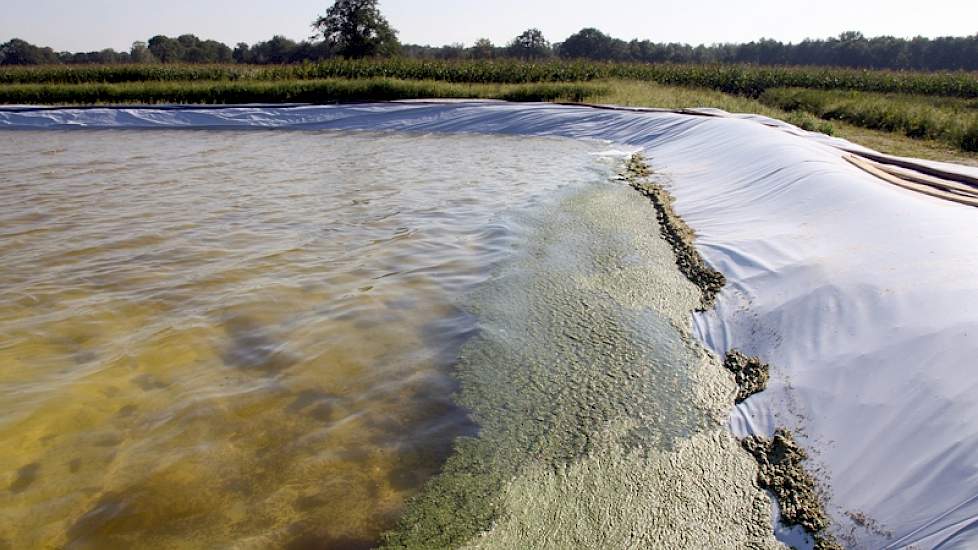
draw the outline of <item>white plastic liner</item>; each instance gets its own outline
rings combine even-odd
[[[780,425],[800,430],[818,476],[827,484],[833,529],[849,543],[868,548],[973,548],[978,546],[978,209],[928,197],[887,184],[843,161],[843,149],[863,149],[845,141],[812,134],[768,118],[749,116],[695,116],[664,112],[631,112],[568,106],[482,102],[417,102],[337,106],[0,110],[0,128],[236,128],[341,129],[499,133],[601,139],[644,152],[677,199],[676,209],[697,233],[699,251],[729,279],[713,311],[694,316],[694,331],[708,347],[721,354],[734,347],[773,363],[770,387],[736,408],[729,423],[736,435],[769,434]],[[931,164],[975,176],[978,170],[940,163]]]

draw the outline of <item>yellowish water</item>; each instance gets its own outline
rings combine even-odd
[[[0,547],[367,548],[395,521],[406,500],[440,468],[456,436],[477,430],[453,401],[452,362],[477,323],[457,307],[458,297],[486,280],[492,266],[505,260],[516,238],[500,213],[532,207],[560,187],[607,179],[612,167],[591,154],[601,146],[551,139],[310,132],[0,132]]]

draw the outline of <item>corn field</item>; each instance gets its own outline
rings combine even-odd
[[[190,104],[278,103],[325,103],[436,98],[476,98],[515,101],[578,101],[606,94],[606,86],[598,83],[574,83],[552,82],[521,84],[471,84],[379,78],[361,79],[333,79],[268,81],[131,82],[127,83],[37,84],[16,84],[0,86],[0,104],[64,105],[79,104],[144,104],[167,103]]]
[[[931,73],[800,67],[768,67],[725,65],[663,65],[587,62],[523,62],[512,60],[484,61],[434,61],[399,59],[374,60],[330,60],[321,63],[281,66],[215,65],[133,65],[16,67],[0,69],[0,84],[78,84],[187,81],[275,81],[294,80],[388,78],[407,80],[435,80],[455,83],[512,84],[551,82],[581,82],[609,79],[635,80],[709,89],[751,97],[759,97],[768,89],[789,87],[978,98],[978,74],[965,72]]]

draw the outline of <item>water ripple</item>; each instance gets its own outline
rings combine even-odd
[[[18,547],[79,546],[83,547],[258,546],[374,540],[396,517],[406,499],[440,468],[456,437],[476,429],[451,399],[456,385],[449,373],[462,344],[476,332],[478,322],[455,307],[457,297],[483,282],[518,243],[500,213],[541,204],[551,191],[606,178],[609,167],[590,154],[600,146],[549,139],[313,132],[0,132],[0,335],[0,491],[0,539]]]

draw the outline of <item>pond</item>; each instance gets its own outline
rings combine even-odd
[[[103,131],[0,134],[0,254],[0,443],[0,470],[9,480],[9,493],[0,505],[0,536],[16,546],[141,544],[204,546],[235,541],[262,546],[312,538],[372,541],[396,519],[407,498],[440,468],[456,435],[474,433],[477,427],[454,402],[451,367],[461,345],[475,332],[476,320],[458,306],[458,298],[483,282],[510,253],[516,235],[502,214],[535,205],[562,188],[607,181],[615,167],[596,153],[604,146],[556,139],[315,132],[206,132]]]
[[[653,471],[654,458],[705,430],[722,431],[717,414],[731,388],[711,382],[715,397],[701,399],[703,370],[716,369],[686,331],[699,291],[679,274],[647,201],[615,178],[624,156],[603,143],[552,138],[327,131],[108,131],[0,132],[0,335],[0,491],[0,541],[13,547],[368,548],[407,515],[418,537],[436,531],[454,545],[471,537],[486,509],[505,504],[513,510],[547,494],[547,472],[601,457],[618,472]],[[737,469],[741,509],[720,515],[733,526],[744,509],[763,525],[769,512],[750,492],[751,464]],[[647,503],[711,501],[663,489],[676,483],[663,481],[641,488]],[[735,459],[734,444],[723,444],[695,451],[710,464]],[[633,533],[648,520],[620,513],[610,532]],[[499,523],[500,545],[514,532],[530,533],[539,522],[511,530]],[[621,491],[592,478],[586,483],[614,499]],[[465,503],[466,510],[444,515],[446,502]],[[698,461],[674,471],[703,472]],[[456,517],[457,525],[430,523],[443,517]],[[389,540],[411,542],[402,529]]]

